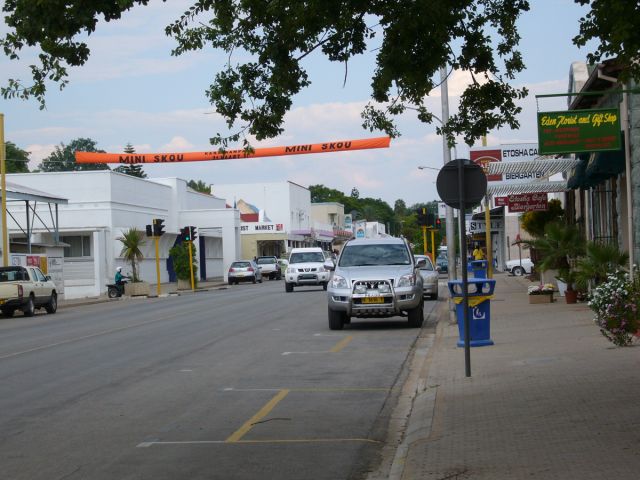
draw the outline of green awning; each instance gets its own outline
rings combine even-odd
[[[583,154],[578,156],[578,159],[581,161],[570,171],[567,183],[567,187],[571,189],[588,188],[584,185],[586,178],[586,171],[589,155],[590,154]]]

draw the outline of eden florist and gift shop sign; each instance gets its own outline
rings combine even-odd
[[[619,108],[605,109],[547,112],[539,112],[537,116],[538,126],[539,151],[541,155],[617,150],[621,149],[620,120]]]

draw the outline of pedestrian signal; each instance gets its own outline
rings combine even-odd
[[[165,232],[164,231],[164,220],[162,219],[153,219],[152,224],[153,222],[153,235],[158,237],[162,236]]]

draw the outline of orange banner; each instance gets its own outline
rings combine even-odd
[[[222,153],[216,151],[204,152],[158,153],[102,153],[75,151],[76,163],[103,163],[132,164],[143,164],[206,161],[225,160],[307,154],[337,152],[379,148],[388,148],[390,144],[390,137],[379,137],[375,138],[337,141],[315,144],[308,144],[277,147],[257,148],[249,153],[242,150],[228,150]]]

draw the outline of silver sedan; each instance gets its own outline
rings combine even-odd
[[[430,257],[423,255],[414,255],[417,264],[421,260],[425,261],[424,266],[420,267],[419,271],[423,281],[423,297],[428,297],[433,300],[438,300],[438,280],[439,274],[437,270],[435,269]]]

